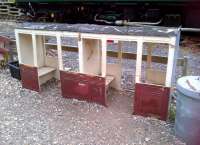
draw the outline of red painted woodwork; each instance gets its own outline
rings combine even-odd
[[[6,45],[7,44],[11,41],[7,38],[2,36],[0,36],[0,53],[2,54],[6,54],[10,51],[6,48],[5,49]]]
[[[107,40],[107,43],[114,43],[114,40]]]
[[[21,75],[22,87],[24,87],[24,88],[39,92],[40,89],[38,80],[38,76],[37,67],[28,66],[23,64],[20,64],[20,71]]]
[[[62,96],[68,98],[74,98],[80,100],[85,100],[90,102],[94,102],[98,103],[102,105],[106,105],[105,83],[105,78],[100,77],[96,76],[92,76],[84,74],[70,72],[60,71],[61,87],[62,92]]]
[[[134,114],[144,116],[153,116],[157,118],[162,120],[166,120],[168,115],[168,108],[170,92],[170,88],[169,87],[159,86],[151,84],[147,84],[137,83],[135,84],[135,88],[134,107]]]
[[[10,39],[6,37],[0,36],[0,43],[9,43]]]
[[[5,54],[9,52],[9,50],[5,48],[0,48],[0,52],[1,54]]]
[[[106,82],[105,78],[96,76],[92,77],[91,78],[90,84],[91,86],[90,90],[91,88],[92,101],[102,105],[107,106],[107,102],[106,89]]]

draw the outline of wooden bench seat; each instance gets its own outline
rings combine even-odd
[[[70,71],[72,68],[65,67],[64,70],[65,71]]]
[[[40,77],[50,73],[56,70],[55,68],[49,67],[42,67],[38,68],[38,77]]]
[[[106,77],[106,87],[109,86],[110,83],[114,80],[114,76],[109,75],[107,76]]]
[[[39,85],[42,85],[43,84],[54,77],[55,76],[54,72],[55,74],[56,69],[51,67],[42,67],[38,68],[38,73]]]

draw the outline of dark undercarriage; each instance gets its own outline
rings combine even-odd
[[[64,23],[62,22],[75,23],[94,23],[99,24],[120,25],[146,24],[149,25],[176,26],[200,28],[200,20],[198,17],[200,13],[200,3],[139,3],[99,3],[82,3],[77,3],[21,3],[17,6],[23,9],[23,10],[29,17],[33,21],[59,22]]]

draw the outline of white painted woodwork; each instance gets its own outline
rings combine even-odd
[[[49,72],[51,73],[48,73],[44,75],[39,77],[39,86],[40,86],[45,83],[49,80],[51,80],[54,76],[54,72]]]
[[[110,75],[107,75],[106,78],[106,86],[109,86],[110,84],[114,79],[114,77]]]
[[[117,89],[117,90],[121,90],[121,85],[122,71],[122,64],[118,63],[115,64],[107,63],[107,69],[106,76],[113,76],[115,78],[110,85],[111,87]]]
[[[141,75],[142,61],[142,55],[143,43],[142,39],[138,41],[137,42],[137,50],[136,65],[136,69],[135,78],[135,82],[138,83],[141,81]]]
[[[36,43],[37,57],[37,67],[41,67],[45,65],[45,53],[46,51],[45,50],[43,36],[40,36],[36,35]]]
[[[39,86],[40,86],[45,83],[49,80],[55,77],[55,70],[57,69],[50,67],[41,67],[36,70],[38,70],[38,74]]]
[[[54,77],[58,80],[60,80],[60,74],[58,62],[58,58],[57,57],[53,57],[47,56],[45,58],[45,66],[47,66],[51,67],[55,69],[55,76]]]
[[[36,30],[20,29],[16,29],[15,32],[17,49],[18,53],[19,63],[39,67],[51,67],[55,69],[54,74],[52,73],[46,75],[40,80],[40,84],[41,84],[51,78],[52,76],[59,79],[59,70],[63,70],[62,49],[61,41],[61,37],[70,37],[79,38],[78,44],[79,62],[79,72],[82,73],[94,75],[98,75],[104,77],[110,75],[115,78],[109,83],[112,87],[117,88],[121,88],[121,62],[117,65],[113,65],[107,64],[107,40],[119,41],[119,51],[118,58],[121,58],[121,54],[120,41],[128,41],[137,42],[137,48],[136,69],[135,82],[137,83],[141,81],[142,54],[143,44],[144,42],[157,43],[164,43],[169,44],[169,48],[167,68],[165,83],[165,86],[170,87],[175,75],[176,59],[178,55],[179,46],[180,32],[177,33],[177,36],[169,37],[171,36],[166,35],[166,37],[150,36],[136,36],[124,35],[100,34],[84,33],[74,32],[58,31]],[[46,56],[46,47],[44,47],[44,43],[43,36],[53,36],[57,38],[57,46],[58,58],[52,58]],[[154,74],[151,70],[151,80]],[[165,75],[160,73],[160,77]],[[67,71],[71,69],[68,67]]]
[[[101,48],[99,47],[100,45],[100,40],[92,39],[84,39],[83,37],[82,42],[82,48],[79,49],[82,49],[82,53],[81,56],[82,54],[80,61],[82,61],[82,73],[94,75],[101,75]]]
[[[83,54],[83,42],[82,38],[79,38],[78,42],[78,46],[79,60],[79,72],[81,73],[85,72],[83,70],[84,65],[83,67],[83,59],[84,61]]]
[[[101,42],[102,50],[101,65],[101,69],[102,67],[101,72],[101,76],[104,77],[106,76],[107,72],[107,40],[106,39],[102,39]]]
[[[21,48],[20,50],[21,47],[20,42],[19,33],[18,33],[15,31],[16,47],[17,47],[18,56],[18,60],[21,65],[22,63],[22,59],[21,56],[22,58],[21,53]]]
[[[40,66],[38,64],[38,52],[37,48],[36,35],[34,34],[32,35],[32,39],[33,53],[33,58],[34,66],[36,67]]]
[[[18,52],[20,60],[20,63],[32,66],[34,66],[33,51],[32,36],[33,35],[25,34],[19,34],[16,36],[20,36],[16,38],[20,40],[17,40],[17,43],[18,41],[17,45],[19,52]]]
[[[167,67],[166,78],[165,86],[170,87],[171,87],[172,83],[172,82],[175,78],[175,73],[177,61],[178,54],[179,48],[180,33],[177,33],[179,34],[175,37],[172,37],[171,39],[171,43],[169,44],[168,59]]]
[[[40,77],[52,72],[56,70],[55,68],[49,67],[42,67],[38,68],[38,76]]]
[[[58,62],[59,66],[59,69],[62,70],[63,70],[63,64],[62,51],[61,37],[62,36],[58,35],[56,36],[57,40],[57,46],[58,56],[58,60],[59,64]]]

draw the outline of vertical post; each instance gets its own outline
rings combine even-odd
[[[168,59],[167,68],[166,77],[166,81],[165,83],[166,87],[171,87],[173,80],[174,82],[175,77],[175,73],[177,60],[179,48],[180,32],[179,30],[178,33],[176,37],[172,37],[171,40],[171,41],[169,45]]]
[[[152,58],[152,50],[153,44],[152,43],[148,45],[147,52],[147,68],[151,68]]]
[[[101,62],[102,67],[101,65],[102,71],[102,77],[106,77],[106,73],[107,63],[107,42],[106,38],[102,38],[104,39],[101,39],[102,43],[102,58],[101,60],[102,64]]]
[[[79,35],[78,42],[78,46],[79,60],[79,72],[81,73],[85,72],[82,70],[84,69],[83,66],[84,61],[83,54],[83,41],[80,34]]]
[[[22,62],[21,56],[20,43],[19,33],[15,30],[15,34],[16,42],[17,52],[19,64],[23,63]]]
[[[62,52],[62,48],[61,39],[61,35],[59,34],[56,35],[57,41],[57,46],[58,58],[59,66],[59,70],[63,70],[63,65]]]
[[[36,35],[34,34],[32,34],[32,38],[33,52],[33,62],[35,67],[38,67],[38,63],[37,50],[37,46]]]
[[[136,65],[136,70],[135,79],[135,83],[139,83],[141,80],[141,75],[142,61],[142,56],[143,42],[142,40],[138,40],[137,43],[137,50]]]
[[[45,42],[46,44],[45,37],[46,36],[42,36],[42,40],[43,44],[42,47],[43,45],[43,52],[44,56],[43,54],[44,58],[44,63],[46,66],[46,53],[47,53],[46,49],[46,45]]]
[[[120,41],[118,41],[118,55],[119,63],[122,64],[122,42]]]
[[[186,76],[188,72],[187,73],[188,69],[188,58],[185,56],[184,55],[183,62],[182,70],[183,72],[183,76]]]

